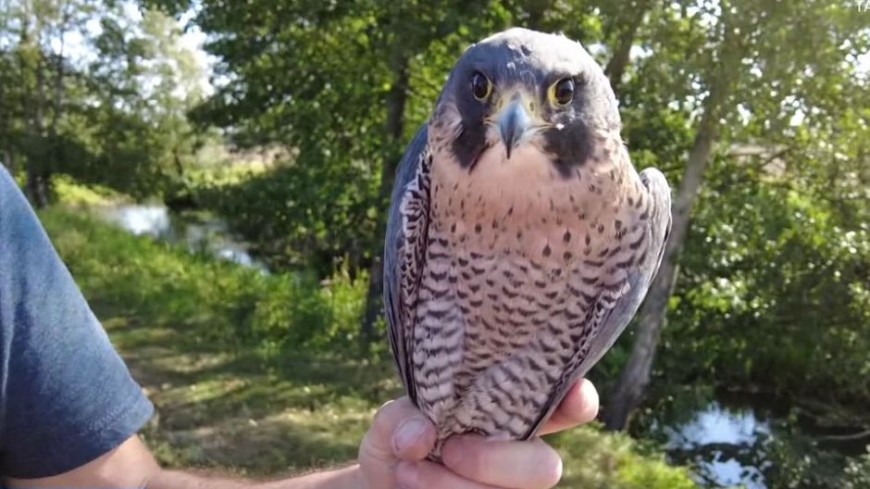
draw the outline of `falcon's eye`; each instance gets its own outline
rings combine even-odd
[[[473,95],[477,100],[482,102],[487,100],[491,94],[492,90],[492,85],[488,78],[480,72],[476,72],[471,79],[471,87]]]
[[[575,85],[573,79],[569,78],[565,78],[560,80],[551,86],[548,95],[552,104],[559,106],[564,106],[569,104],[573,98]]]

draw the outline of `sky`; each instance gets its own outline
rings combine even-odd
[[[203,48],[204,43],[206,42],[207,36],[201,29],[189,21],[196,15],[194,10],[190,10],[182,15],[178,22],[183,31],[186,25],[188,27],[181,39],[181,44],[188,50],[192,52],[195,56],[199,65],[203,67],[204,79],[201,83],[207,95],[213,94],[214,88],[210,81],[213,66],[217,59],[213,56],[208,54]]]
[[[83,69],[88,64],[97,60],[98,54],[89,44],[102,32],[99,18],[92,18],[79,29],[72,29],[65,33],[62,42],[60,38],[51,39],[51,46],[55,53],[63,52],[74,65]],[[206,95],[210,95],[214,90],[210,81],[213,66],[216,60],[214,56],[209,55],[203,48],[207,36],[199,27],[189,21],[196,13],[191,10],[184,14],[177,22],[179,27],[182,31],[181,44],[184,48],[192,53],[202,70],[202,76],[199,82]],[[121,3],[124,18],[130,25],[123,26],[133,32],[139,31],[138,26],[142,19],[142,15],[136,2],[128,0]],[[9,41],[0,38],[0,46]]]

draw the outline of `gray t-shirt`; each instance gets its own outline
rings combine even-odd
[[[0,475],[19,478],[36,478],[56,475],[78,467],[110,451],[137,432],[152,415],[153,407],[131,376],[86,302],[21,192],[6,170],[0,166]]]

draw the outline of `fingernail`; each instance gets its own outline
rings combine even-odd
[[[418,489],[418,474],[419,470],[415,462],[401,461],[396,468],[396,476],[398,484],[401,489]]]
[[[402,423],[396,432],[393,439],[394,449],[396,454],[402,453],[417,444],[427,428],[427,424],[425,420],[418,418],[411,418]]]

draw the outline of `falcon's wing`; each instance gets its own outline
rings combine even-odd
[[[398,166],[388,219],[385,243],[384,266],[384,299],[390,342],[400,375],[411,400],[416,405],[416,389],[413,372],[412,349],[414,322],[416,318],[416,304],[422,272],[424,268],[429,216],[429,172],[431,164],[426,125],[418,132]]]
[[[612,291],[602,291],[589,305],[586,327],[595,332],[584,355],[578,344],[578,350],[553,392],[547,404],[525,438],[534,436],[561,402],[574,382],[589,371],[613,345],[636,313],[660,267],[666,247],[672,224],[671,207],[671,191],[663,174],[655,168],[649,168],[640,173],[640,179],[648,191],[648,205],[644,213],[646,217],[642,224],[646,226],[647,244],[634,261],[634,265],[628,274],[626,283],[614,298]]]

